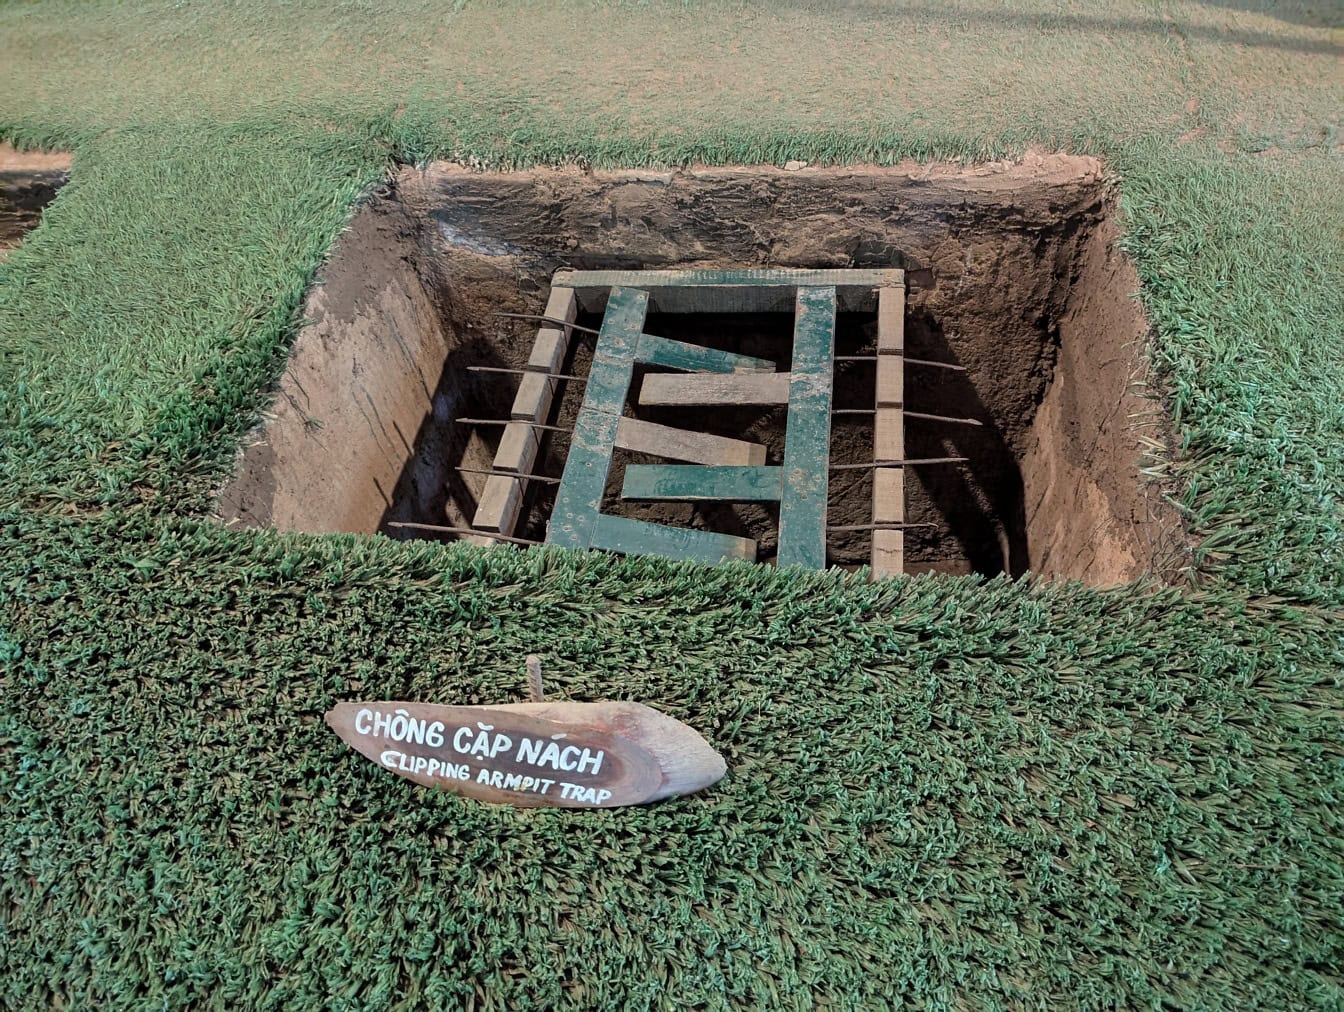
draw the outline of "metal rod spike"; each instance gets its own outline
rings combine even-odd
[[[595,335],[600,334],[599,330],[582,326],[559,319],[537,314],[501,312],[496,312],[491,315],[499,317],[522,319],[548,323],[560,328],[564,328]]]
[[[510,478],[522,481],[535,481],[548,484],[557,484],[561,482],[561,478],[542,475],[521,473],[489,469],[482,469],[463,466],[457,466],[455,470],[466,473],[489,475]]]
[[[544,544],[543,542],[503,535],[498,533],[467,528],[462,528],[409,522],[387,521],[384,526],[394,528],[477,536],[516,544],[533,546]]]
[[[537,375],[547,379],[576,380],[584,383],[587,378],[571,374],[551,373],[534,370],[515,368],[480,366],[474,365],[465,367],[467,371],[518,375],[522,376],[531,375]]]
[[[504,426],[515,424],[551,431],[569,433],[573,430],[559,426],[513,419],[493,419],[455,418],[454,423],[478,425],[497,425]]]

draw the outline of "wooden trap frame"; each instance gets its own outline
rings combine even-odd
[[[484,542],[533,543],[513,536],[529,481],[559,483],[545,544],[718,563],[734,559],[756,560],[756,541],[713,531],[687,529],[604,513],[601,506],[617,446],[679,463],[627,464],[620,496],[629,500],[726,501],[778,501],[780,513],[777,565],[825,568],[827,530],[872,530],[871,566],[875,576],[897,575],[903,571],[905,515],[904,466],[961,462],[963,457],[905,460],[904,357],[905,274],[902,270],[562,271],[555,275],[533,349],[525,368],[513,371],[521,377],[509,420],[459,419],[463,423],[503,425],[504,430],[470,529],[432,528],[471,535]],[[853,412],[874,415],[873,462],[831,466],[830,454],[836,315],[840,310],[876,313],[877,353],[843,358],[873,359],[876,370],[874,407]],[[644,333],[648,313],[757,313],[793,311],[793,349],[789,372],[778,372],[777,363]],[[635,367],[641,363],[675,371],[645,375],[638,403],[665,406],[786,405],[785,449],[780,464],[766,464],[766,447],[750,441],[657,424],[624,414]],[[543,432],[559,428],[546,423],[560,381],[587,382],[561,477],[534,474]],[[830,470],[857,467],[874,470],[872,524],[829,528],[826,516]],[[560,373],[579,310],[604,313],[587,378]],[[932,421],[978,425],[977,420],[917,415]],[[932,367],[961,369],[950,364],[919,362]]]

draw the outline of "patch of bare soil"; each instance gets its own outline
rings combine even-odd
[[[1134,418],[1150,423],[1157,409],[1131,385],[1142,372],[1148,327],[1134,298],[1138,280],[1115,248],[1115,227],[1099,161],[1037,154],[1020,163],[837,169],[714,168],[665,173],[562,170],[484,175],[447,164],[401,171],[392,190],[364,206],[339,244],[306,310],[315,325],[300,332],[269,419],[248,441],[218,509],[225,521],[311,531],[390,532],[390,520],[465,526],[473,515],[501,429],[453,422],[455,418],[506,418],[518,377],[466,367],[521,368],[530,351],[536,325],[498,317],[499,312],[541,313],[555,269],[906,267],[922,282],[911,291],[906,324],[907,356],[963,366],[964,372],[907,367],[907,411],[975,418],[979,428],[908,420],[907,455],[915,457],[965,456],[964,465],[907,469],[907,518],[931,526],[907,532],[907,571],[1044,573],[1113,584],[1180,564],[1179,518],[1137,474],[1141,449]],[[648,331],[774,359],[788,369],[790,323],[783,314],[741,318],[652,315]],[[609,511],[755,537],[766,560],[773,552],[777,511],[764,505],[623,504],[614,496]],[[766,443],[771,464],[783,454],[783,412],[733,407],[686,416],[669,409],[640,416]],[[829,522],[858,525],[870,520],[871,474],[841,470],[832,479]],[[832,429],[834,462],[872,460],[871,419],[837,415]],[[835,407],[872,407],[874,382],[870,362],[837,362]],[[836,354],[860,355],[875,348],[875,320],[842,313]],[[542,539],[555,486],[532,483],[519,534]],[[868,561],[868,533],[837,533],[829,547],[831,564],[851,567]],[[564,383],[550,422],[566,429],[582,401],[582,383]],[[538,470],[558,477],[568,444],[563,433],[546,433]],[[591,342],[576,339],[564,370],[583,376],[591,356]],[[625,455],[618,457],[610,490],[618,488]]]
[[[0,142],[0,260],[21,242],[24,235],[39,223],[42,211],[54,198],[58,189],[68,180],[72,156],[63,153],[47,154],[16,151],[12,146]]]

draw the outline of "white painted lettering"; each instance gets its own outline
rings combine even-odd
[[[515,758],[517,762],[522,763],[537,764],[542,744],[541,742],[535,739],[525,737],[521,741]]]
[[[492,771],[490,781],[490,785],[493,787],[502,789],[504,785],[503,780],[503,774],[499,771]]]
[[[549,766],[554,769],[560,769],[560,747],[553,741],[547,743],[546,747],[540,759],[538,760],[537,765],[542,766]]]
[[[372,732],[374,737],[382,737],[386,735],[389,717],[380,711],[374,711],[373,718],[373,730]]]
[[[504,789],[518,791],[523,789],[523,777],[519,774],[505,774],[504,779]]]
[[[491,747],[491,751],[490,758],[496,758],[502,752],[506,751],[512,747],[513,741],[509,736],[500,733],[495,736],[495,740]]]
[[[397,764],[402,757],[401,753],[394,750],[386,750],[381,753],[380,758],[380,763],[387,768],[397,768]]]
[[[597,795],[595,803],[600,805],[610,798],[612,794],[611,790],[601,789],[597,789],[596,793]]]
[[[372,728],[371,718],[373,717],[370,709],[364,708],[359,710],[356,716],[354,724],[356,732],[362,735],[368,735]]]
[[[605,754],[603,750],[598,750],[594,755],[589,748],[584,748],[580,759],[577,765],[578,772],[588,772],[596,776],[600,771],[601,765]],[[591,770],[586,770],[585,766],[590,763],[592,764]]]
[[[425,770],[426,776],[432,777],[438,775],[445,765],[437,758],[430,758]]]
[[[418,744],[424,744],[425,732],[426,726],[424,721],[414,717],[410,717],[407,724],[406,741]]]
[[[472,731],[467,727],[460,727],[455,733],[453,737],[453,748],[460,753],[467,753],[469,750],[468,740]]]
[[[491,771],[482,768],[479,772],[476,778],[476,783],[489,785],[490,781]]]
[[[413,763],[413,772],[417,774],[424,772],[429,762],[428,758],[424,756],[415,756]]]
[[[559,767],[566,771],[572,771],[576,769],[577,761],[577,757],[580,753],[580,748],[571,745],[566,747],[561,751],[559,759]],[[571,752],[575,755],[573,757],[569,756]]]
[[[441,747],[444,743],[444,735],[445,725],[440,721],[434,721],[428,725],[425,734],[425,743],[433,747]]]
[[[397,741],[405,741],[407,736],[407,729],[409,721],[409,714],[407,710],[398,708],[388,723],[388,736]]]
[[[483,759],[487,759],[491,758],[490,749],[490,734],[486,731],[480,731],[477,736],[470,750],[472,755]]]

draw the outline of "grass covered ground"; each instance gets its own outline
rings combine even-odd
[[[1344,100],[1339,13],[1328,3],[852,3],[820,4],[0,4],[0,139],[75,150],[74,177],[0,274],[0,1003],[15,1008],[272,1004],[295,1007],[726,1005],[1295,1007],[1344,1005],[1344,636],[1344,515],[1344,168],[1338,132]],[[875,587],[839,576],[677,566],[660,562],[224,531],[205,520],[211,493],[279,370],[306,287],[357,199],[396,161],[452,156],[490,164],[859,161],[1010,155],[1029,143],[1102,153],[1116,174],[1178,440],[1165,454],[1199,550],[1189,586],[1114,590],[922,578]],[[730,774],[716,790],[675,804],[581,815],[490,808],[392,783],[342,748],[319,719],[333,701],[364,697],[488,703],[522,698],[521,658],[541,652],[556,697],[641,699],[689,722],[726,755]]]

